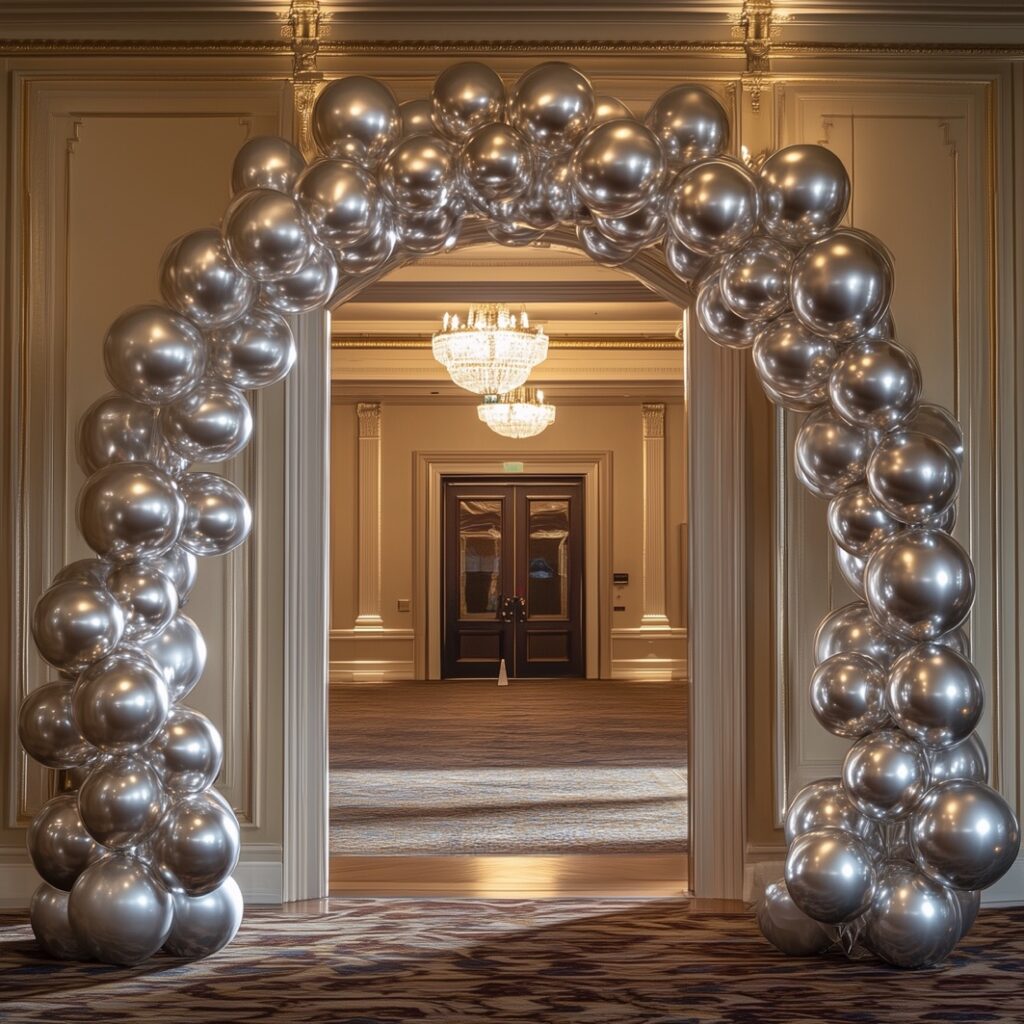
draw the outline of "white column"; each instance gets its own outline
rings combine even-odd
[[[643,609],[641,625],[645,627],[668,627],[669,621],[666,612],[666,574],[665,570],[666,510],[665,466],[665,405],[660,403],[642,405],[643,431]]]
[[[358,492],[359,506],[358,519],[359,567],[358,590],[358,614],[354,628],[371,630],[384,628],[381,613],[381,409],[380,403],[359,403],[357,407],[358,423]]]

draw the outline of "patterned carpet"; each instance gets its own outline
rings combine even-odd
[[[0,1018],[5,1024],[99,1022],[190,1024],[264,1021],[311,1024],[474,1023],[675,1024],[712,1021],[734,1024],[866,1024],[891,1021],[903,1024],[989,1024],[1024,1020],[1024,910],[986,911],[944,968],[903,973],[871,961],[850,962],[841,957],[806,960],[786,959],[766,946],[748,913],[703,912],[687,901],[598,900],[531,901],[333,900],[320,912],[299,914],[280,910],[249,910],[237,940],[218,956],[190,965],[163,956],[135,969],[56,963],[41,958],[22,919],[0,918]]]
[[[566,680],[516,681],[505,689],[488,682],[405,682],[371,686],[340,684],[331,686],[331,851],[332,855],[679,853],[687,849],[686,684]]]

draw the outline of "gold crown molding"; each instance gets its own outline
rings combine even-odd
[[[291,43],[283,40],[262,40],[226,39],[222,40],[98,39],[0,38],[0,55],[65,56],[69,55],[126,56],[288,56],[294,52]]]
[[[662,351],[681,351],[684,346],[683,341],[675,337],[663,338],[637,338],[633,336],[609,336],[578,338],[553,338],[549,340],[549,350]],[[404,350],[431,351],[431,341],[420,336],[412,337],[353,337],[348,334],[331,338],[331,349],[336,350]]]

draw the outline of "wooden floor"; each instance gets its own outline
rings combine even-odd
[[[636,815],[636,836],[622,848],[596,841],[585,826],[593,820],[593,832],[605,827],[593,805],[560,808],[570,819],[569,839],[558,853],[481,854],[471,849],[476,821],[434,807],[435,828],[452,822],[451,849],[428,855],[357,855],[361,813],[370,842],[372,818],[349,790],[352,786],[385,785],[396,789],[386,797],[412,822],[431,817],[431,808],[408,808],[408,799],[428,799],[435,790],[418,788],[422,777],[457,775],[462,786],[475,772],[487,780],[500,817],[505,799],[519,817],[509,824],[529,835],[534,822],[527,794],[509,794],[519,779],[566,775],[585,790],[588,774],[641,771],[677,773],[685,781],[687,741],[687,697],[685,684],[586,680],[513,681],[508,688],[472,681],[332,685],[330,695],[330,738],[332,781],[331,895],[460,896],[519,898],[558,896],[678,896],[686,891],[687,861],[684,820],[681,844],[651,842],[650,831],[657,832],[656,809],[623,804],[619,824],[627,834]],[[341,842],[336,832],[341,825],[349,830]]]

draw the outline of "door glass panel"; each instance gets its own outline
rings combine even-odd
[[[530,619],[568,618],[569,532],[569,500],[529,498],[528,503],[528,575],[527,608]]]
[[[459,503],[459,581],[460,617],[464,619],[483,618],[493,619],[498,611],[501,580],[502,500],[461,499]]]

